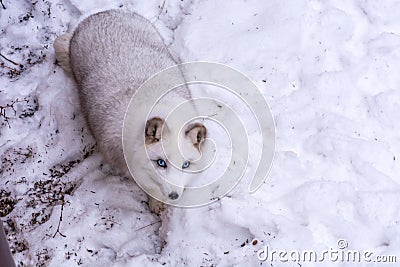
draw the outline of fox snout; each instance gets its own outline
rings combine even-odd
[[[167,186],[163,185],[165,186],[161,186],[162,192],[164,196],[165,197],[170,200],[176,201],[179,200],[182,195],[184,191],[184,188],[175,186]]]
[[[172,192],[167,196],[172,200],[176,200],[180,197],[178,193],[174,191]]]

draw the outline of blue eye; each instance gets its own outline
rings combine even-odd
[[[163,168],[166,168],[167,166],[165,160],[161,159],[158,159],[157,161],[157,165]]]
[[[182,166],[183,169],[185,169],[189,167],[190,166],[190,162],[189,161],[185,161]]]

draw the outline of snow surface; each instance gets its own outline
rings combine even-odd
[[[21,1],[2,0],[6,9],[0,9],[0,53],[12,62],[0,56],[0,213],[18,266],[324,266],[329,263],[259,262],[256,252],[266,244],[271,249],[320,251],[331,248],[337,249],[337,241],[345,238],[352,250],[373,250],[375,254],[400,256],[400,116],[400,2],[395,0],[375,1],[366,0],[310,1],[301,0],[163,1],[99,1],[89,0]],[[172,51],[184,61],[207,60],[227,64],[246,74],[259,86],[269,103],[276,123],[276,156],[267,182],[253,195],[246,193],[247,183],[242,183],[227,197],[209,206],[195,209],[170,208],[160,217],[149,212],[145,195],[132,180],[110,175],[104,166],[80,111],[75,85],[54,62],[53,39],[73,27],[81,16],[100,10],[119,7],[131,9],[146,17],[157,26]],[[358,266],[382,266],[382,264],[361,262]],[[337,262],[328,266],[341,266],[347,263]]]

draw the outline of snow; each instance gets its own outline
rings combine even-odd
[[[352,250],[371,250],[377,255],[396,255],[400,248],[399,222],[400,218],[400,119],[400,75],[400,3],[394,0],[378,1],[359,0],[335,1],[276,0],[188,1],[93,1],[60,0],[35,2],[2,0],[6,9],[0,9],[0,53],[18,65],[0,57],[0,103],[2,114],[0,118],[0,214],[18,266],[239,266],[299,266],[297,262],[259,261],[256,254],[264,245],[277,250],[316,250],[337,249],[337,240],[345,239]],[[226,64],[241,71],[254,81],[267,99],[276,123],[276,153],[270,175],[263,186],[254,194],[247,194],[247,178],[227,197],[211,205],[193,209],[170,208],[159,217],[149,212],[145,195],[132,180],[112,175],[102,161],[79,108],[75,85],[54,62],[53,39],[75,26],[80,17],[97,11],[121,6],[145,16],[159,29],[170,49],[184,61],[205,60]],[[360,262],[359,266],[383,266],[378,263]],[[299,262],[303,266],[315,266],[322,263]],[[351,265],[343,262],[324,264],[339,266]]]

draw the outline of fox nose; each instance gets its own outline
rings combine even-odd
[[[169,194],[169,198],[172,200],[176,200],[179,196],[178,194],[179,193],[173,192]]]

